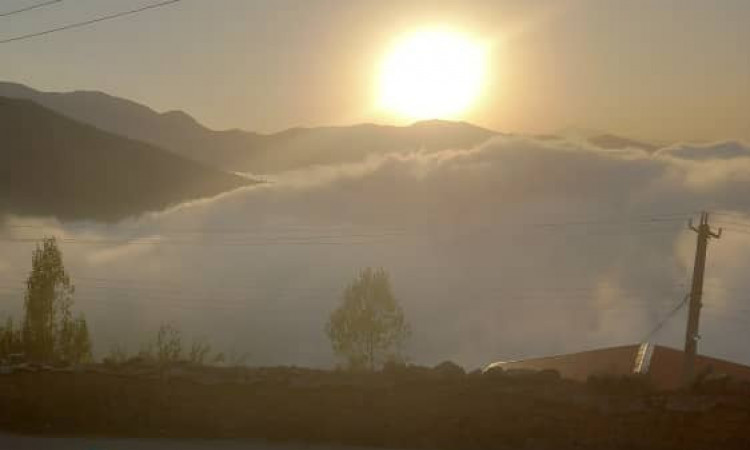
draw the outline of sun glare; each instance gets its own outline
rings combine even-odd
[[[456,118],[470,108],[481,93],[485,69],[485,51],[481,45],[458,33],[443,31],[424,31],[409,35],[399,42],[386,58],[382,66],[380,76],[379,100],[381,108],[395,115],[415,119]]]

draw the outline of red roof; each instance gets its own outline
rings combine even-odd
[[[621,376],[635,374],[647,375],[655,387],[663,389],[672,389],[680,387],[682,379],[683,361],[683,351],[652,344],[636,344],[539,358],[494,363],[487,367],[500,367],[506,370],[556,370],[565,378],[582,381],[593,375],[608,375]],[[724,360],[698,355],[696,359],[696,374],[708,372],[727,375],[738,380],[750,381],[750,367]]]

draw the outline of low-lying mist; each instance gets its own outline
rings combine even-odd
[[[650,154],[636,149],[608,150],[565,140],[539,140],[521,137],[498,137],[473,150],[389,155],[352,164],[312,168],[274,176],[270,182],[113,225],[90,223],[61,223],[50,219],[6,218],[0,241],[0,311],[19,316],[35,237],[57,235],[76,290],[75,309],[86,312],[97,355],[104,355],[115,344],[136,352],[162,322],[172,322],[188,336],[206,337],[217,350],[249,354],[248,365],[332,366],[335,362],[323,330],[330,311],[338,304],[343,289],[362,267],[385,267],[414,332],[406,352],[415,363],[432,364],[448,359],[473,368],[493,361],[640,342],[689,291],[695,237],[685,224],[690,215],[702,209],[723,213],[712,217],[713,224],[727,228],[722,239],[710,243],[701,330],[700,352],[750,363],[745,344],[750,340],[750,283],[745,275],[750,268],[750,223],[745,227],[741,211],[750,211],[750,148],[739,143],[673,147]],[[681,348],[686,311],[681,311],[651,340]]]

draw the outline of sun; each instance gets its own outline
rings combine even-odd
[[[458,33],[449,31],[422,31],[408,35],[398,42],[384,60],[380,71],[378,101],[382,109],[392,114],[411,119],[446,119],[455,118],[468,110],[476,101],[482,90],[485,73],[485,51],[482,45]]]

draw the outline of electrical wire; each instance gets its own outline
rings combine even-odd
[[[134,9],[111,14],[80,22],[77,22],[37,32],[30,33],[0,40],[0,44],[5,44],[24,40],[47,35],[67,30],[83,27],[118,18],[143,12],[145,11],[163,7],[181,2],[183,0],[168,0]]]
[[[6,17],[38,9],[56,4],[61,2],[64,0],[51,0],[42,2],[18,9],[0,13],[0,17]]]
[[[657,334],[687,303],[691,295],[686,294],[682,301],[677,304],[663,319],[659,321],[655,327],[640,341],[642,342],[647,342]]]
[[[160,230],[158,235],[151,237],[123,238],[99,238],[95,239],[70,237],[59,239],[60,243],[95,245],[159,245],[163,244],[176,245],[208,245],[251,246],[278,244],[291,245],[300,244],[330,245],[367,244],[376,243],[371,239],[382,239],[413,235],[420,237],[446,237],[451,239],[482,234],[482,230],[474,230],[461,234],[452,233],[445,235],[439,231],[431,233],[411,231],[396,227],[377,232],[339,232],[317,235],[306,233],[302,227],[298,231],[281,233],[273,229],[267,229],[264,234],[259,228],[204,229],[176,228]],[[616,219],[567,222],[521,223],[507,224],[518,228],[518,233],[527,233],[533,231],[575,233],[578,227],[583,231],[577,236],[598,236],[631,235],[680,232],[681,228],[644,228],[643,226],[674,222],[683,220],[666,215],[635,219]],[[13,237],[0,237],[0,242],[33,243],[42,240],[43,236],[17,236]],[[178,239],[171,238],[169,235],[191,234],[195,237],[211,235],[221,235],[225,239],[202,240],[182,238]],[[43,225],[5,225],[9,229],[49,229]],[[591,229],[592,225],[600,227],[604,225],[629,225],[632,227],[618,228]],[[141,230],[137,227],[118,228],[118,230]],[[228,235],[240,235],[241,239],[227,239]],[[271,233],[276,234],[286,234],[286,236],[267,236]],[[295,232],[301,236],[292,236]],[[341,242],[342,238],[350,241]],[[483,232],[491,232],[495,228]]]
[[[661,223],[682,222],[693,214],[681,213],[662,213],[660,214],[597,218],[589,220],[573,221],[525,222],[511,222],[504,225],[520,227],[543,228],[558,228],[577,227],[591,225],[644,225]],[[240,234],[259,231],[261,227],[247,228],[178,228],[166,227],[158,230],[176,234],[206,234],[210,233],[225,234]],[[4,229],[48,229],[52,225],[36,224],[5,224]],[[298,224],[300,225],[280,225],[266,226],[267,229],[299,229],[304,230],[312,228],[320,228],[319,226]],[[143,230],[143,226],[116,226],[117,230]],[[64,225],[63,228],[75,229],[89,227],[85,224]],[[391,231],[402,231],[404,227],[392,227]],[[330,225],[324,228],[331,228]]]

